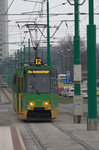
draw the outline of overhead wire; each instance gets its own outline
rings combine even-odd
[[[55,6],[49,9],[51,9],[56,8],[62,5],[58,5],[56,6]],[[65,13],[63,14],[52,14],[56,16],[59,15],[65,15],[67,14]],[[67,15],[73,15],[73,13],[68,13]],[[88,15],[88,13],[84,14],[86,13],[81,14],[84,15]],[[98,5],[96,9],[95,7],[96,10],[99,6]],[[33,14],[29,14],[32,16]],[[36,15],[37,15],[39,14],[34,14]],[[47,14],[42,14],[45,15]],[[85,17],[87,18],[88,16]],[[98,14],[97,13],[97,15],[98,15]],[[30,18],[31,18],[31,17],[30,16]],[[41,18],[40,17],[40,19],[41,19]],[[82,25],[82,22],[81,23]]]
[[[59,6],[64,5],[68,2],[64,2],[60,4],[52,7],[48,9],[53,9],[53,8],[59,7]],[[33,14],[29,14],[29,15],[33,15]],[[23,18],[22,20],[24,20]],[[45,10],[46,13],[46,10]],[[24,13],[22,15],[24,14]],[[34,9],[33,10],[34,10]],[[34,15],[35,15],[35,14]],[[37,14],[38,15],[38,14]],[[13,21],[14,21],[14,20]],[[17,21],[17,20],[16,21]]]
[[[34,11],[37,5],[38,0],[37,0],[33,8],[33,12]],[[27,34],[26,32],[24,37],[23,44],[26,38]],[[27,23],[26,21],[26,25],[29,21],[31,17],[31,14],[30,17],[29,16]]]
[[[59,7],[59,6],[67,4],[69,2],[64,2],[60,4],[49,8],[49,10],[55,8]],[[23,13],[21,14],[8,14],[11,15],[31,15],[29,16],[36,15],[40,15],[38,14],[29,14]],[[33,10],[31,12],[35,9],[33,7]],[[48,10],[43,11],[46,12]],[[42,14],[45,15],[47,14]],[[30,18],[29,19],[30,21]]]
[[[94,11],[99,8],[99,5],[95,7],[94,10]],[[86,19],[88,16],[88,14],[86,14],[87,16],[82,19],[82,21]],[[94,12],[94,14],[95,14],[95,13]]]
[[[69,2],[65,2],[63,3],[62,3],[58,5],[54,6],[48,9],[53,9],[58,7],[62,5],[64,5]],[[31,14],[28,20],[30,19],[32,14]],[[26,33],[25,37],[26,37],[27,33]],[[33,10],[34,10],[34,9],[33,8]],[[22,15],[23,15],[23,14],[22,13]],[[40,19],[41,21],[41,18]],[[24,39],[25,39],[26,38],[24,38]]]
[[[14,1],[15,0],[12,0],[12,1],[6,11],[5,14],[5,16],[11,7]]]

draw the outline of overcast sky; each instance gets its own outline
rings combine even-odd
[[[9,42],[11,43],[16,42],[20,42],[25,36],[25,41],[27,41],[30,35],[23,32],[27,30],[25,27],[23,27],[25,23],[19,23],[20,27],[20,30],[15,22],[20,21],[25,20],[25,21],[29,20],[31,21],[37,19],[37,23],[41,23],[46,24],[46,16],[43,16],[41,19],[40,17],[36,15],[32,16],[30,15],[16,16],[10,15],[9,18],[10,22],[9,23]],[[62,16],[50,16],[50,25],[51,27],[56,26],[58,26],[62,20],[67,20],[67,27],[65,23],[62,24],[57,32],[54,37],[54,41],[58,42],[61,38],[65,38],[69,36],[68,35],[74,36],[74,16],[70,15]],[[39,11],[41,10],[41,4],[39,3],[26,2],[22,0],[15,0],[10,8],[8,13],[11,14],[20,14],[24,12]],[[67,2],[67,0],[49,0],[50,8],[50,13],[73,13],[74,11],[74,7],[69,5]],[[88,16],[80,16],[80,35],[86,42],[86,27],[88,23]],[[97,42],[99,42],[99,16],[95,16],[95,23],[97,26]],[[80,6],[80,12],[88,12],[88,0],[86,0],[86,1],[83,6]],[[95,7],[95,12],[99,12],[99,0],[95,0],[94,9]],[[11,50],[15,49],[15,50],[20,48],[20,46],[10,44],[9,49]],[[56,28],[52,28],[50,29],[51,35],[54,33],[55,29]],[[46,13],[46,2],[43,7],[44,13]],[[38,39],[40,38],[40,34],[38,31]],[[12,1],[13,0],[9,0],[9,6]],[[46,37],[46,31],[45,29],[44,34]],[[42,0],[33,0],[39,2]],[[44,38],[42,38],[42,40],[47,40]],[[65,5],[62,5],[62,3],[65,3]],[[52,37],[51,42],[53,39]],[[43,43],[39,44],[42,45],[42,44]],[[82,1],[84,0],[79,0]],[[33,35],[34,37],[34,32]],[[22,39],[21,37],[22,35]]]

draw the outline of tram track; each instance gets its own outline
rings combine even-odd
[[[61,131],[61,133],[66,135],[70,137],[72,141],[73,140],[74,141],[81,146],[86,150],[95,150],[95,148],[94,148],[88,144],[84,141],[74,135],[68,130],[67,130],[62,127],[57,123],[56,122],[52,122],[51,124],[60,131]],[[30,124],[25,124],[24,126],[27,131],[31,137],[32,141],[35,142],[36,146],[37,146],[38,150],[47,150],[47,149],[41,142],[39,138],[35,132],[33,131],[33,127],[32,129]]]
[[[38,148],[38,150],[47,150],[47,148],[41,143],[41,140],[39,138],[36,133],[36,135],[32,128],[31,128],[31,125],[27,123],[25,124],[24,124],[24,126],[29,135],[32,138],[30,140],[32,140],[33,143],[35,143],[36,146]],[[23,137],[23,141],[24,141],[24,137],[22,136]],[[21,135],[23,134],[21,133]],[[25,143],[25,142],[24,143]],[[28,150],[28,149],[27,150]]]
[[[8,101],[8,102],[5,103],[7,104],[11,104],[12,102],[11,98],[8,96],[7,91],[6,93],[7,89],[6,90],[6,91],[2,88],[1,90],[3,94],[4,94]],[[8,92],[9,92],[10,91],[8,91]]]
[[[35,144],[38,149],[39,150],[48,150],[46,148],[41,142],[39,138],[35,133],[31,127],[31,125],[27,122],[28,123],[24,123],[23,122],[22,127],[23,125],[26,130],[29,136],[29,139],[27,139],[27,141],[30,140],[33,141],[30,143],[35,143]],[[10,93],[8,89],[2,89],[2,91],[5,96],[8,100],[10,102],[6,102],[6,104],[8,104],[12,103],[12,101],[8,94],[8,91],[11,95],[11,91]],[[21,135],[25,145],[26,140],[25,142],[26,139],[24,139],[24,135],[20,129],[20,131]],[[29,150],[28,148],[27,150]]]
[[[21,133],[21,129],[20,131],[22,138],[24,142],[25,145],[26,140],[29,146],[29,141],[27,140],[31,140],[31,143],[35,143],[36,147],[39,149],[37,150],[46,150],[48,149],[44,146],[46,145],[43,145],[38,135],[34,130],[33,132],[32,124],[31,124],[27,122],[28,123],[22,123],[22,127],[23,125],[24,127],[30,138],[31,139],[26,139],[24,135],[24,134]],[[64,134],[68,136],[74,141],[81,146],[86,150],[95,150],[95,149],[80,138],[79,138],[71,133],[72,132],[68,130],[61,126],[63,122],[61,123],[62,122],[57,122],[57,119],[56,121],[51,123],[52,125]],[[3,91],[4,95],[8,98],[9,97],[7,93],[6,91],[7,89]],[[72,113],[71,112],[67,112],[68,117],[69,116],[72,116]],[[86,117],[86,115],[84,112],[84,117]],[[27,148],[27,150],[30,150],[30,149]],[[34,149],[36,148],[32,149],[31,150],[36,150]],[[11,99],[9,98],[10,100],[11,103]]]
[[[74,135],[69,131],[61,127],[60,127],[58,123],[55,122],[51,124],[63,133],[67,135],[73,140],[82,146],[87,150],[96,150],[84,141]]]

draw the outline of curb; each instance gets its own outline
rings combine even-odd
[[[23,141],[18,128],[15,126],[11,126],[10,128],[12,140],[13,146],[15,150],[26,150],[25,146],[24,145]]]

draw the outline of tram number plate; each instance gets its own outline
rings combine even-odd
[[[42,63],[42,59],[38,58],[40,59],[36,59],[36,65],[41,65]]]

